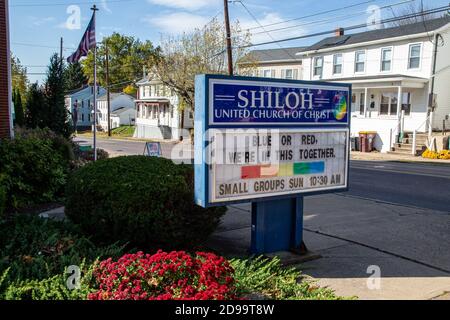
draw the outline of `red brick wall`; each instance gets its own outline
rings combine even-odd
[[[9,64],[9,52],[8,36],[9,28],[7,24],[8,23],[7,14],[7,0],[0,0],[0,138],[10,137],[10,120],[9,115],[10,101],[10,93]]]

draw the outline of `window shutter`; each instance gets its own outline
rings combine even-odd
[[[294,69],[293,74],[293,79],[298,79],[298,69]]]
[[[287,70],[283,69],[281,71],[281,78],[284,79],[286,78],[286,71]]]
[[[274,78],[275,78],[275,71],[273,68],[271,71],[271,77]]]

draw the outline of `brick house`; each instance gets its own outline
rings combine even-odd
[[[0,138],[7,138],[12,137],[13,132],[12,131],[11,106],[11,80],[10,57],[9,34],[8,7],[8,0],[0,0]]]

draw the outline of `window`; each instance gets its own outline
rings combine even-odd
[[[416,69],[420,67],[420,66],[421,44],[414,44],[409,46],[409,51],[408,68],[411,69]]]
[[[314,60],[314,68],[313,75],[317,77],[322,77],[323,67],[323,57],[315,57]]]
[[[144,97],[149,97],[150,95],[150,88],[149,86],[145,86],[144,89]]]
[[[388,115],[393,116],[397,114],[397,109],[398,99],[396,94],[392,93],[382,93],[381,99],[380,110],[380,115]]]
[[[405,111],[405,115],[410,115],[411,111],[411,93],[409,92],[403,92],[402,95],[402,109],[400,109]]]
[[[341,74],[342,72],[342,68],[343,58],[342,54],[335,54],[333,57],[333,74]]]
[[[263,71],[263,77],[266,77],[267,78],[271,77],[272,73],[272,70],[268,69],[264,70]]]
[[[381,51],[381,71],[389,71],[391,70],[392,60],[392,48],[383,48]]]
[[[360,73],[365,72],[365,65],[366,55],[365,51],[356,51],[355,56],[355,72]]]
[[[363,91],[361,94],[360,92],[359,103],[359,113],[360,115],[364,115],[365,107],[365,94]]]

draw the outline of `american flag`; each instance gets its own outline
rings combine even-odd
[[[90,49],[94,48],[96,44],[95,29],[95,11],[88,26],[78,47],[77,51],[67,58],[68,63],[73,63],[79,61],[81,57],[86,56],[87,56]]]

